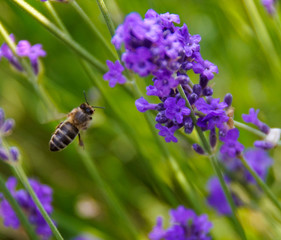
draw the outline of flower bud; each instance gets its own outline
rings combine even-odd
[[[224,98],[224,102],[228,105],[229,108],[231,106],[233,98],[231,94],[229,93],[227,93]]]
[[[14,121],[13,119],[9,119],[5,120],[5,121],[0,130],[1,130],[2,133],[5,134],[9,132],[13,127],[15,122]]]
[[[203,75],[200,75],[200,81],[199,82],[202,89],[203,89],[207,86],[208,82],[209,81],[207,77]]]
[[[203,89],[203,95],[206,96],[211,96],[213,93],[213,89],[210,87],[205,87],[207,88]]]
[[[200,145],[195,143],[195,144],[192,145],[193,148],[195,152],[196,152],[201,155],[204,155],[205,153],[205,151],[203,149]]]
[[[0,147],[0,159],[5,160],[5,161],[9,160],[9,156],[6,150],[7,149],[5,149],[2,147]]]
[[[191,105],[195,103],[198,98],[198,95],[194,93],[191,93],[189,96],[189,101]]]
[[[202,89],[200,85],[198,84],[194,84],[193,87],[193,93],[197,94],[199,97],[201,95]]]
[[[5,114],[2,108],[0,108],[0,129],[3,124],[5,119]]]
[[[11,160],[16,161],[18,161],[19,153],[18,149],[16,147],[12,147],[11,146],[10,151]]]

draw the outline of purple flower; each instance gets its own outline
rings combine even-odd
[[[150,233],[149,235],[149,239],[154,240],[159,240],[163,239],[164,235],[165,237],[165,232],[166,232],[163,228],[163,219],[160,217],[158,217],[156,221],[156,225]]]
[[[81,236],[76,236],[78,237],[71,239],[74,240],[99,240],[99,238],[89,236],[83,235]]]
[[[5,114],[3,109],[1,107],[0,110],[0,140],[2,136],[10,135],[8,134],[10,133],[12,129],[15,124],[14,120],[12,119],[5,119]]]
[[[159,123],[154,126],[159,130],[159,135],[165,137],[165,141],[168,142],[176,142],[178,141],[176,137],[175,138],[174,133],[176,129],[176,127],[169,128],[161,125],[161,123],[160,125]]]
[[[183,117],[189,115],[191,111],[185,105],[185,101],[182,97],[178,99],[174,97],[170,97],[165,100],[164,105],[166,109],[165,112],[166,117],[169,119],[174,120],[174,118],[177,122],[178,123],[182,123],[183,121]]]
[[[261,0],[262,4],[270,15],[273,15],[276,11],[275,7],[276,1],[277,0]]]
[[[10,162],[18,161],[19,156],[19,152],[17,148],[16,147],[12,147],[8,150],[1,146],[0,147],[0,159],[4,160],[5,161],[12,161]]]
[[[109,71],[102,77],[106,80],[109,81],[109,85],[110,87],[114,87],[117,83],[122,84],[123,84],[126,82],[126,78],[122,75],[122,73],[124,70],[124,68],[118,60],[114,63],[108,60],[106,62],[109,69]]]
[[[137,48],[135,52],[131,52],[123,54],[122,59],[123,62],[125,62],[126,66],[128,69],[132,69],[135,73],[137,73],[142,77],[149,75],[154,68],[154,66],[150,61],[151,55],[150,51],[147,48],[143,47],[139,47],[141,48]]]
[[[204,155],[205,153],[204,149],[198,144],[196,143],[192,145],[192,147],[194,150],[196,152],[201,155]]]
[[[212,177],[208,182],[207,187],[209,191],[209,194],[207,200],[208,204],[218,212],[219,214],[224,215],[230,215],[231,213],[231,208],[229,204],[221,186],[218,178],[216,177]],[[241,205],[241,201],[239,199],[234,193],[232,193],[232,197],[234,201],[237,206]],[[229,182],[225,177],[225,181],[228,186]]]
[[[207,115],[199,118],[197,124],[199,126],[204,130],[210,129],[208,130],[210,130],[216,127],[220,129],[224,128],[224,123],[228,121],[228,119],[229,119],[224,110],[227,106],[228,105],[224,102],[219,103],[220,99],[211,99],[209,104],[205,102],[204,98],[199,98],[195,103],[196,108],[201,112]]]
[[[174,59],[178,57],[181,51],[183,51],[183,48],[181,43],[180,43],[176,34],[171,34],[167,36],[165,40],[163,40],[163,46],[165,50],[165,54],[172,59]]]
[[[190,239],[190,240],[194,239],[199,240],[208,240],[212,239],[208,235],[210,230],[212,227],[212,223],[208,221],[208,217],[204,214],[198,217],[193,210],[187,209],[183,206],[179,206],[178,208],[170,211],[171,221],[171,225],[167,230],[163,229],[162,218],[158,217],[156,225],[152,231],[149,235],[149,240],[185,240]]]
[[[220,152],[223,154],[225,154],[231,158],[234,158],[240,155],[240,153],[244,150],[244,146],[240,143],[237,141],[239,136],[239,130],[235,128],[231,129],[225,134],[227,135],[219,139],[225,143],[221,146]]]
[[[184,24],[183,27],[179,28],[178,28],[176,33],[180,42],[182,43],[185,54],[186,57],[190,57],[195,53],[193,52],[197,52],[200,50],[200,46],[199,43],[201,40],[201,39],[200,35],[196,35],[192,36],[193,35],[189,34],[186,24]]]
[[[265,123],[261,122],[258,118],[259,109],[255,110],[254,108],[250,108],[248,116],[247,114],[242,114],[242,116],[243,120],[247,123],[251,123],[257,126],[260,130],[266,134],[268,134],[270,129]]]
[[[267,174],[269,168],[273,163],[273,159],[268,155],[267,151],[265,151],[261,149],[248,149],[244,154],[245,159],[251,167],[259,176],[261,178],[262,178],[264,181]],[[251,174],[247,171],[245,176],[248,182],[255,183],[255,181]]]
[[[199,98],[196,102],[195,105],[198,110],[205,114],[209,114],[211,112],[218,112],[220,113],[224,111],[224,109],[228,106],[225,102],[221,102],[220,104],[220,100],[218,97],[217,99],[213,98],[211,99],[210,103],[207,103],[203,98]]]
[[[35,225],[36,233],[44,239],[48,239],[52,234],[52,232],[47,223],[44,219],[31,197],[25,189],[16,190],[17,181],[14,177],[10,177],[6,184],[11,193],[25,213],[28,217],[31,224]],[[39,182],[33,179],[29,179],[29,182],[43,206],[48,214],[51,214],[53,210],[51,203],[52,201],[52,190],[49,186],[40,184]],[[5,198],[2,198],[0,205],[0,212],[2,217],[4,221],[5,226],[9,226],[14,228],[18,228],[20,224],[18,219],[10,205]]]
[[[166,97],[170,95],[171,89],[172,89],[177,87],[178,83],[173,77],[169,76],[164,76],[160,78],[156,78],[155,82],[154,83],[154,87],[155,87],[154,91],[155,91],[157,95],[156,96],[162,97]],[[147,95],[151,95],[153,94],[149,94]]]
[[[147,100],[142,97],[141,98],[136,100],[135,103],[136,106],[138,111],[143,112],[147,111],[148,110],[156,110],[156,109],[158,105],[159,104],[150,104]]]
[[[2,57],[6,58],[11,64],[13,66],[18,70],[21,71],[23,71],[23,69],[16,56],[15,56],[7,43],[3,43],[1,47],[0,48],[0,61]],[[12,42],[15,42],[15,39],[13,34],[10,34],[10,39],[11,37]]]
[[[208,81],[214,77],[214,73],[218,73],[218,68],[211,62],[202,58],[200,52],[200,44],[201,39],[200,35],[191,35],[188,30],[186,24],[180,27],[175,25],[180,23],[180,19],[178,15],[169,13],[159,14],[150,8],[145,15],[144,19],[137,13],[131,13],[125,18],[124,23],[118,26],[115,34],[112,39],[112,42],[118,50],[124,44],[125,50],[122,56],[122,60],[127,68],[142,77],[146,77],[152,75],[153,84],[146,87],[147,95],[152,96],[157,96],[165,104],[150,104],[143,98],[136,100],[137,109],[142,112],[149,110],[154,110],[158,111],[156,118],[156,128],[160,130],[159,135],[164,136],[167,142],[171,141],[176,142],[177,140],[174,136],[174,132],[183,127],[186,133],[191,133],[194,127],[192,120],[189,116],[190,110],[185,106],[184,99],[181,99],[177,88],[180,84],[192,106],[201,96],[212,96],[214,90],[208,86]],[[203,130],[213,129],[217,126],[220,130],[226,128],[226,123],[229,119],[225,112],[228,106],[225,102],[220,103],[218,99],[212,99],[209,97],[207,104],[203,98],[197,103],[199,112],[202,107],[202,112],[205,116],[200,115],[198,123]],[[195,73],[200,74],[200,84],[195,84],[194,88],[191,87],[190,81],[187,72],[192,69]]]
[[[276,146],[271,142],[269,142],[261,140],[258,140],[254,142],[254,146],[257,148],[264,149],[264,150],[268,150],[273,148]]]
[[[44,57],[46,56],[46,52],[42,49],[42,45],[40,44],[36,44],[32,46],[31,45],[27,40],[22,40],[18,43],[16,51],[18,56],[23,57],[27,57],[30,59],[31,65],[35,74],[37,75],[39,72],[39,57]]]
[[[209,80],[213,79],[214,77],[214,73],[217,73],[218,75],[218,67],[209,61],[207,60],[203,60],[201,61],[193,64],[193,69],[194,73],[203,75],[204,76]]]

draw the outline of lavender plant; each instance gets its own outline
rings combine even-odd
[[[28,192],[24,189],[16,190],[17,181],[14,177],[11,177],[7,180],[6,184],[12,195],[16,200],[27,216],[30,223],[35,226],[36,232],[41,239],[48,239],[52,236],[52,232],[50,228],[35,204],[32,199]],[[30,184],[34,190],[40,201],[42,203],[48,214],[51,214],[53,210],[51,203],[52,203],[52,190],[49,186],[41,184],[35,179],[29,179]],[[5,227],[11,227],[17,230],[20,226],[20,222],[9,202],[1,195],[0,210],[1,216],[3,219]]]
[[[220,152],[224,159],[230,159],[231,164],[237,166],[234,159],[243,158],[239,168],[248,176],[248,183],[254,180],[246,169],[248,166],[258,176],[264,179],[268,168],[272,163],[258,150],[252,150],[247,153],[247,160],[242,157],[244,146],[238,142],[239,130],[234,127],[234,110],[231,105],[232,101],[231,93],[226,95],[223,102],[212,97],[213,89],[207,85],[214,77],[214,73],[218,73],[218,67],[201,57],[199,43],[201,39],[198,35],[192,36],[188,31],[187,26],[177,27],[174,23],[180,24],[179,16],[167,13],[158,15],[154,10],[148,10],[143,21],[138,14],[134,13],[127,16],[123,24],[118,27],[112,41],[118,50],[124,43],[125,51],[121,58],[127,68],[142,77],[153,75],[153,84],[146,87],[147,95],[157,96],[161,102],[157,104],[152,104],[142,97],[136,101],[136,106],[139,111],[155,110],[159,112],[155,119],[157,123],[155,127],[160,130],[159,135],[165,137],[165,142],[178,142],[174,135],[177,129],[184,128],[185,133],[190,134],[195,126],[203,144],[203,148],[197,143],[193,145],[194,150],[201,154],[214,154],[217,143],[217,137],[222,143]],[[225,182],[229,180],[223,180],[219,168],[215,166],[221,185],[218,185],[218,179],[214,179],[208,184],[211,192],[208,202],[222,214],[235,214],[234,205],[241,205],[238,197],[234,194],[230,195]],[[268,136],[264,140],[254,142],[257,148],[270,149],[276,146],[280,138],[280,129],[272,130],[257,118],[257,113],[251,108],[249,115],[242,115],[245,122],[254,124]],[[124,78],[121,74],[124,68],[120,69],[118,76],[111,67],[109,72],[105,75],[105,79],[116,83],[118,78]],[[199,84],[194,84],[186,73],[191,69],[195,74],[199,74]],[[210,139],[208,144],[203,133],[209,130]],[[246,238],[242,230],[239,226],[239,223],[235,220],[242,238]],[[262,164],[256,164],[260,155]],[[225,203],[217,206],[217,201]],[[229,171],[236,172],[236,168]]]
[[[46,56],[46,52],[42,49],[42,45],[40,44],[36,44],[32,46],[31,45],[28,40],[23,40],[19,41],[16,47],[16,52],[17,56],[15,56],[13,52],[7,43],[3,43],[0,49],[0,61],[2,57],[6,58],[11,64],[14,67],[19,71],[23,71],[24,69],[20,62],[18,61],[17,57],[27,57],[30,59],[30,63],[32,68],[35,75],[38,75],[39,71],[39,57],[44,57]],[[15,38],[13,34],[11,34],[10,37],[13,43],[15,43]]]
[[[187,209],[183,206],[179,206],[178,208],[170,211],[171,221],[171,225],[166,231],[163,227],[163,220],[160,216],[157,220],[156,225],[152,231],[149,235],[149,239],[154,240],[166,240],[183,239],[181,240],[190,239],[207,240],[211,239],[209,235],[209,232],[212,227],[212,223],[208,221],[207,215],[203,215],[197,216],[192,209]]]
[[[10,134],[14,125],[14,119],[5,119],[4,109],[0,108],[0,159],[1,159],[10,165],[16,176],[20,179],[27,190],[24,189],[16,190],[17,182],[16,178],[11,177],[6,181],[6,186],[11,195],[28,218],[29,223],[35,226],[37,235],[42,239],[49,239],[52,235],[53,230],[55,233],[56,237],[60,236],[56,229],[54,224],[49,216],[53,212],[52,203],[52,190],[49,186],[40,184],[41,183],[34,179],[28,179],[19,164],[19,151],[17,147],[12,147],[8,148],[6,143],[3,138]],[[0,214],[4,221],[4,225],[7,227],[11,227],[17,229],[20,227],[20,222],[19,218],[23,219],[19,214],[17,208],[13,208],[14,204],[10,202],[1,193],[0,198]],[[30,235],[35,239],[35,236]],[[59,240],[63,238],[58,237]]]
[[[55,26],[52,22],[26,2],[19,0],[14,1],[42,24],[51,32],[77,53],[87,73],[102,93],[104,98],[113,110],[118,112],[118,103],[115,103],[114,94],[109,93],[96,76],[98,72],[104,74],[104,79],[109,82],[109,87],[114,87],[118,84],[124,84],[128,93],[134,87],[133,95],[138,98],[135,102],[137,110],[144,112],[148,123],[151,127],[151,122],[147,116],[153,111],[154,120],[152,132],[157,131],[159,136],[164,137],[165,142],[158,141],[158,137],[152,138],[161,148],[159,155],[164,155],[168,159],[172,158],[169,150],[171,146],[170,142],[182,142],[182,135],[187,136],[188,142],[192,141],[194,151],[202,155],[209,157],[217,175],[209,180],[208,185],[209,195],[200,191],[200,197],[204,196],[207,203],[217,210],[218,214],[230,216],[241,239],[246,239],[243,229],[239,223],[241,219],[237,217],[236,207],[243,206],[248,206],[232,188],[232,184],[238,183],[242,186],[261,196],[264,192],[279,210],[281,210],[279,201],[266,184],[267,174],[273,162],[267,151],[279,145],[280,130],[271,128],[257,118],[258,110],[251,109],[248,115],[244,114],[242,118],[248,124],[254,124],[259,129],[255,129],[234,120],[234,109],[232,105],[232,94],[226,94],[223,101],[213,97],[213,78],[218,72],[217,66],[202,57],[200,45],[201,37],[197,35],[190,35],[186,25],[179,26],[180,22],[179,16],[174,14],[159,14],[150,9],[143,20],[138,13],[132,13],[127,16],[123,24],[118,27],[112,41],[121,57],[122,44],[125,50],[120,61],[106,61],[109,71],[105,74],[105,65],[74,40],[53,7],[50,2],[44,3],[54,18],[59,27]],[[199,212],[208,211],[197,206],[196,212],[181,206],[175,210],[171,210],[171,226],[165,230],[161,218],[157,218],[157,224],[149,235],[149,239],[211,239],[209,232],[212,225],[205,214],[199,216]],[[199,199],[192,191],[199,188],[194,176],[188,176],[187,169],[179,165],[177,161],[170,161],[176,170],[177,184],[181,183],[181,189],[171,184],[174,180],[171,175],[164,176],[164,172],[157,176],[156,164],[147,165],[145,171],[150,178],[154,180],[151,188],[155,189],[157,197],[161,196],[158,191],[169,200],[169,204],[174,207],[185,202],[187,206],[195,209]],[[87,149],[85,152],[78,151],[79,157],[87,168],[92,178],[97,184],[113,215],[117,215],[128,232],[122,239],[137,239],[141,235],[135,230],[142,218],[132,223],[125,206],[131,205],[122,198],[122,194],[116,194],[117,190],[103,180]],[[39,45],[31,46],[27,41],[20,41],[14,52],[9,48],[9,44],[4,47],[4,53],[8,48],[11,54],[9,58],[3,55],[2,47],[0,55],[6,57],[13,66],[21,71],[25,68],[21,66],[21,57],[29,57],[33,74],[38,75],[38,58],[46,54]],[[142,144],[130,123],[117,115],[116,120],[132,139],[132,143],[144,162],[146,157],[140,148]],[[239,131],[236,127],[246,129],[262,139],[254,142],[255,148],[247,148],[239,136]],[[0,153],[2,159],[12,164],[18,161],[18,151],[12,148],[2,147]],[[96,29],[90,19],[75,1],[69,3],[77,11],[98,36],[102,36]],[[114,28],[103,0],[97,1],[111,34],[114,35]],[[146,97],[140,96],[136,78],[145,78],[148,83],[146,89]],[[194,131],[198,133],[200,142],[194,143]],[[194,182],[194,189],[190,189],[189,182]],[[177,193],[186,187],[185,194]],[[106,40],[102,37],[104,46],[108,47]],[[95,67],[97,71],[93,71],[90,64]],[[154,99],[153,104],[146,99]],[[23,183],[28,183],[23,176]],[[134,78],[133,73],[139,75]],[[3,131],[3,135],[10,131]],[[179,148],[179,144],[172,146]],[[165,162],[165,168],[169,168]],[[191,166],[188,162],[185,166]],[[116,56],[116,52],[111,55]]]

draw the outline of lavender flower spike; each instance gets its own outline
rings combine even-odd
[[[1,146],[0,147],[0,159],[5,160],[3,161],[8,161],[13,162],[18,161],[19,157],[19,152],[17,148],[15,147],[11,147],[8,152],[8,150]]]
[[[269,167],[273,164],[273,160],[266,151],[265,151],[261,149],[250,149],[246,151],[244,155],[245,159],[251,167],[259,176],[261,178],[262,178],[264,181],[267,174]],[[247,181],[255,184],[256,182],[252,175],[247,171],[245,174],[245,177]]]
[[[124,70],[124,68],[118,60],[114,63],[108,60],[106,62],[109,69],[109,71],[102,77],[107,81],[109,81],[109,85],[110,87],[114,87],[117,83],[122,84],[123,84],[126,82],[126,78],[122,75],[122,73]]]
[[[242,116],[243,120],[247,123],[251,123],[257,126],[260,130],[266,134],[268,134],[270,129],[265,123],[261,122],[258,118],[259,109],[258,109],[255,111],[254,107],[249,110],[249,114],[242,114]]]
[[[255,141],[254,146],[255,144],[255,147],[267,150],[271,149],[277,146],[278,142],[279,142],[281,133],[281,129],[275,128],[270,128],[269,133],[267,135],[264,140],[259,141]]]
[[[170,97],[165,100],[164,105],[166,109],[165,113],[167,118],[173,120],[174,118],[177,122],[178,123],[182,123],[183,121],[183,117],[189,115],[191,111],[185,105],[185,100],[182,98],[181,98],[177,100],[177,98]]]
[[[218,212],[218,214],[223,215],[230,215],[231,213],[231,208],[226,198],[222,188],[220,184],[219,179],[216,177],[212,177],[208,182],[207,187],[209,191],[209,195],[207,199],[208,204]],[[240,199],[233,193],[232,192],[232,197],[236,205],[238,206],[242,204]],[[229,179],[228,181],[225,177],[225,182],[226,182],[228,186],[229,183]]]
[[[276,1],[277,0],[261,0],[262,4],[270,15],[273,15],[276,11],[275,7]]]
[[[171,221],[171,225],[167,230],[163,229],[162,222],[162,218],[158,217],[157,220],[157,224],[149,235],[149,240],[176,240],[174,239],[183,240],[191,239],[198,240],[208,240],[212,239],[208,235],[210,230],[212,227],[212,223],[208,221],[208,217],[204,214],[198,217],[193,210],[187,209],[183,206],[179,206],[178,208],[170,211]]]
[[[1,47],[0,48],[0,61],[2,57],[6,58],[11,64],[13,66],[19,71],[23,71],[23,68],[19,62],[16,56],[15,56],[7,43],[3,43]],[[10,37],[13,42],[15,42],[15,39],[13,34],[10,34]]]
[[[0,140],[2,136],[6,136],[9,135],[12,129],[15,124],[15,123],[13,119],[5,119],[5,114],[3,109],[1,107],[0,110]]]
[[[230,129],[226,134],[226,136],[220,138],[220,140],[224,142],[224,143],[219,151],[223,154],[225,154],[231,158],[233,158],[239,156],[244,149],[244,146],[240,143],[237,141],[239,136],[239,130],[235,128],[234,129]]]
[[[7,181],[6,185],[15,199],[28,217],[30,223],[34,225],[37,233],[42,239],[48,239],[53,234],[47,223],[44,219],[31,197],[25,189],[16,190],[17,181],[14,177],[10,177]],[[30,184],[48,214],[51,214],[53,210],[51,203],[52,201],[52,190],[49,186],[40,184],[39,182],[33,179],[29,179]],[[6,199],[2,197],[0,200],[0,214],[4,221],[4,225],[7,227],[12,227],[16,229],[21,225],[16,215],[10,205]]]
[[[42,49],[42,45],[40,44],[36,44],[32,46],[31,45],[27,40],[22,40],[18,43],[16,51],[18,56],[23,57],[27,57],[30,59],[31,65],[35,74],[37,75],[39,72],[39,57],[44,57],[46,56],[46,52]]]
[[[176,137],[175,138],[174,133],[176,129],[176,127],[175,126],[171,128],[166,127],[161,125],[162,124],[156,124],[155,127],[160,130],[159,133],[160,136],[164,136],[165,137],[165,141],[168,142],[176,142],[178,141]]]

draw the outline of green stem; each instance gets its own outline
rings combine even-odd
[[[39,82],[37,81],[37,77],[34,73],[30,64],[25,58],[18,58],[18,59],[26,73],[27,74],[24,74],[26,78],[32,86],[35,92],[40,99],[48,110],[47,111],[52,113],[52,117],[56,115],[58,111],[57,110],[57,109],[47,96],[43,88],[39,86]],[[16,57],[16,44],[13,42],[4,26],[0,20],[0,34],[8,45],[9,47],[15,55]]]
[[[63,238],[58,230],[52,220],[47,213],[44,208],[33,189],[32,188],[25,173],[22,168],[18,163],[17,165],[13,165],[12,168],[14,172],[19,179],[25,187],[34,202],[45,220],[48,224],[52,231],[54,235],[57,240],[63,240]]]
[[[0,22],[0,33],[3,37],[5,41],[15,56],[17,55],[16,52],[16,45],[12,40],[9,35],[8,31],[5,28],[1,21]],[[22,65],[27,74],[27,78],[29,81],[29,82],[33,84],[37,82],[37,78],[33,72],[31,67],[29,63],[28,63],[26,59],[22,58],[17,58],[18,60]]]
[[[241,161],[243,165],[251,174],[254,178],[258,184],[267,195],[272,202],[278,209],[281,213],[281,205],[278,199],[277,198],[268,187],[264,182],[252,168],[245,159],[243,155],[242,154],[239,158]]]
[[[80,149],[78,149],[78,153],[79,152],[83,162],[87,169],[90,175],[94,181],[98,186],[107,202],[109,207],[111,207],[114,212],[121,218],[123,223],[125,223],[127,227],[126,229],[129,233],[131,235],[130,239],[140,239],[137,231],[135,227],[135,226],[126,213],[125,209],[124,208],[111,189],[103,180],[100,175],[94,163],[91,158],[87,152]]]
[[[187,106],[191,111],[190,116],[192,119],[194,125],[198,134],[202,144],[205,150],[208,154],[211,161],[213,167],[219,180],[225,196],[231,208],[232,214],[232,219],[235,226],[241,238],[241,239],[245,240],[247,239],[245,233],[241,224],[238,219],[238,217],[236,214],[236,207],[232,197],[231,196],[230,192],[224,180],[223,175],[219,166],[217,158],[213,155],[211,148],[203,132],[199,126],[197,126],[197,120],[195,114],[183,89],[181,85],[178,88],[180,94],[185,100]]]
[[[15,199],[14,199],[9,190],[6,186],[5,182],[2,176],[0,174],[0,190],[3,194],[6,200],[8,200],[9,203],[13,209],[21,223],[29,237],[33,240],[39,240],[39,238],[36,234],[33,227],[29,222],[27,218],[24,214],[22,210]]]
[[[189,179],[182,171],[178,163],[175,159],[170,153],[168,149],[163,143],[160,138],[155,127],[155,123],[151,116],[150,111],[149,113],[148,111],[144,113],[145,117],[145,119],[149,127],[158,147],[165,157],[170,165],[174,175],[181,187],[186,197],[190,202],[190,203],[195,210],[199,211],[199,209],[198,200],[193,197],[191,193],[195,193],[195,189],[192,182]],[[134,81],[134,90],[133,88],[135,98],[139,98],[141,95],[140,89],[138,87],[137,83]]]
[[[107,25],[107,27],[110,33],[110,34],[112,38],[115,34],[115,27],[113,22],[110,16],[107,8],[103,0],[97,0],[97,3]],[[120,49],[118,50],[117,51],[119,59],[120,61],[121,59],[121,54],[122,56]]]
[[[64,42],[66,44],[75,52],[84,59],[90,63],[98,70],[102,73],[105,73],[107,70],[106,66],[93,56],[86,50],[73,40],[66,34],[64,33],[57,27],[51,22],[42,14],[25,1],[21,0],[12,0],[40,23],[48,30],[58,38]]]
[[[267,135],[262,132],[243,123],[239,122],[234,120],[234,124],[235,126],[243,129],[256,135],[262,138],[265,138],[266,136]]]
[[[245,9],[251,22],[257,37],[257,39],[260,44],[261,49],[264,51],[265,58],[266,58],[269,64],[269,66],[272,70],[272,73],[278,75],[278,79],[279,79],[280,73],[280,58],[278,55],[270,36],[264,23],[263,20],[260,15],[256,6],[255,1],[251,0],[243,0]]]
[[[112,46],[104,37],[95,25],[91,20],[89,17],[79,5],[75,0],[74,0],[71,2],[70,3],[72,6],[77,12],[81,17],[88,25],[96,36],[103,42],[105,46],[115,59],[119,58],[118,57],[115,51],[113,51]]]

